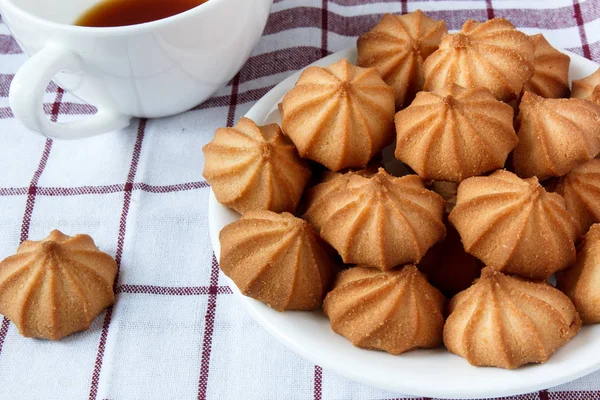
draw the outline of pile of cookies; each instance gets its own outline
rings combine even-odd
[[[568,87],[569,57],[553,48],[542,35],[527,36],[499,17],[482,23],[468,20],[457,34],[448,34],[444,21],[437,21],[418,11],[403,16],[386,14],[374,28],[359,38],[357,66],[344,59],[325,68],[308,66],[278,107],[283,123],[260,126],[244,117],[232,128],[220,128],[205,149],[205,176],[219,202],[243,215],[220,232],[221,268],[244,293],[280,311],[324,309],[333,330],[359,347],[398,354],[417,348],[432,348],[444,344],[449,351],[467,359],[472,365],[511,368],[545,361],[579,331],[582,323],[600,323],[600,190],[600,86],[600,71]],[[395,157],[410,174],[393,176],[381,164],[382,150],[395,142]],[[558,290],[546,281],[557,273]]]

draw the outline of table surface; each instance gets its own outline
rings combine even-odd
[[[357,36],[371,28],[384,12],[401,13],[421,9],[434,18],[445,19],[449,29],[459,29],[465,19],[507,18],[526,33],[543,33],[552,44],[600,62],[600,1],[544,0],[530,1],[506,0],[424,1],[372,0],[282,0],[274,2],[264,35],[246,65],[229,84],[204,103],[183,114],[163,119],[134,121],[128,129],[80,141],[54,141],[28,132],[14,119],[7,100],[10,81],[26,57],[0,21],[0,259],[13,254],[21,240],[39,240],[56,228],[68,234],[88,233],[101,249],[115,257],[120,268],[115,305],[99,316],[88,331],[75,334],[55,343],[23,338],[7,319],[0,319],[0,398],[5,399],[344,399],[349,398],[384,399],[404,397],[347,380],[302,359],[272,338],[240,308],[220,273],[209,240],[207,211],[209,186],[202,177],[203,161],[202,149],[218,127],[234,124],[262,95],[294,71],[326,55],[354,45]],[[600,399],[600,371],[565,385],[511,399],[533,400],[562,399]],[[54,120],[63,122],[94,113],[94,109],[52,84],[45,95],[45,111]]]

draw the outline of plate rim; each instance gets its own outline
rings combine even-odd
[[[454,399],[475,398],[490,398],[519,395],[538,391],[570,382],[600,369],[600,358],[583,368],[551,378],[537,380],[514,387],[505,387],[492,392],[485,393],[480,390],[463,390],[439,388],[433,385],[426,387],[405,384],[403,380],[395,380],[391,385],[379,380],[370,378],[361,371],[355,371],[340,365],[334,360],[329,360],[312,352],[280,330],[267,316],[261,309],[265,305],[258,301],[243,295],[234,283],[226,275],[222,274],[231,288],[237,300],[250,315],[272,336],[289,349],[303,358],[327,370],[349,379],[381,389],[405,395],[425,397]],[[309,66],[326,66],[342,58],[356,59],[356,47],[350,47],[329,55],[301,68],[284,79],[269,91],[250,108],[244,116],[251,119],[256,120],[259,115],[263,120],[267,117],[268,112],[285,93],[290,82],[295,83],[301,72]],[[220,212],[228,211],[232,217],[239,214],[218,203],[210,187],[208,214],[210,237],[217,261],[220,261],[220,245],[218,237],[220,229],[216,221],[215,212],[218,208]],[[567,50],[556,48],[560,51],[570,56],[572,64],[574,59],[579,64],[587,64],[596,68],[600,66],[594,62]],[[543,367],[547,364],[535,364],[525,368]],[[586,327],[590,329],[595,326],[600,329],[600,324]],[[519,369],[508,372],[518,373]],[[371,352],[371,350],[358,349],[358,350]],[[308,315],[311,312],[302,312]],[[483,367],[470,367],[475,369]]]

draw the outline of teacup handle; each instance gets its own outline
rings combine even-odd
[[[92,136],[123,128],[129,125],[131,117],[101,106],[97,107],[98,111],[93,116],[72,122],[58,123],[49,120],[43,109],[44,94],[48,85],[56,74],[66,69],[77,71],[83,71],[80,57],[67,49],[56,47],[45,47],[30,58],[18,71],[12,81],[9,94],[9,100],[14,116],[28,128],[51,138],[70,139],[75,139]]]

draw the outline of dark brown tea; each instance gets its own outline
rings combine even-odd
[[[86,11],[73,23],[78,26],[99,27],[110,27],[132,25],[149,22],[169,17],[189,10],[204,3],[209,0],[103,0]]]

